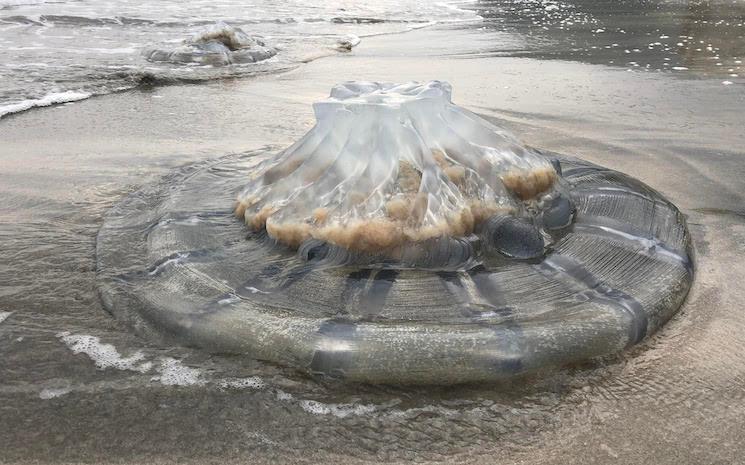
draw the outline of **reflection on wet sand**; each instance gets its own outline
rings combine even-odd
[[[678,50],[684,65],[705,75],[720,76],[724,75],[731,78],[745,77],[745,69],[742,64],[742,60],[745,55],[745,3],[725,2],[693,1],[688,4],[688,12],[682,25]]]
[[[698,1],[682,2],[633,0],[619,1],[610,0],[561,2],[553,1],[485,0],[477,3],[476,10],[486,20],[487,28],[496,31],[509,31],[523,35],[527,38],[525,48],[503,47],[499,44],[481,53],[488,55],[534,57],[548,59],[566,59],[592,63],[626,67],[630,69],[667,70],[674,72],[689,71],[698,75],[726,78],[734,82],[743,76],[742,58],[745,53],[745,4],[721,1]]]

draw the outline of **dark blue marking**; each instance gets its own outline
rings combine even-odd
[[[367,293],[363,295],[360,304],[361,313],[366,317],[373,317],[378,315],[382,310],[388,295],[399,273],[396,269],[381,269],[375,275],[371,285]]]
[[[306,256],[305,255],[306,260],[310,261],[319,260],[324,258],[328,252],[328,244],[318,244],[308,250]]]
[[[476,285],[479,292],[489,302],[489,306],[481,305],[474,305],[471,301],[471,297],[464,287],[461,279],[460,272],[452,271],[440,271],[436,273],[444,282],[445,288],[458,300],[461,305],[460,309],[463,316],[471,318],[474,323],[480,324],[484,315],[490,313],[494,313],[502,317],[509,317],[514,313],[514,309],[506,305],[500,300],[490,299],[488,295],[484,295],[484,291],[496,295],[500,294],[494,288],[484,290],[485,286],[479,289],[478,279],[474,280],[473,276],[484,273],[488,273],[482,265],[478,265],[472,269],[468,273]]]
[[[467,317],[471,317],[476,311],[472,310],[471,307],[470,297],[464,288],[461,280],[460,273],[456,271],[439,271],[435,273],[444,282],[444,286],[456,299],[460,305],[462,314]]]
[[[506,353],[513,352],[519,355],[523,352],[520,347],[524,336],[521,327],[513,318],[514,309],[508,306],[504,298],[504,294],[495,279],[492,279],[493,274],[485,270],[471,270],[469,273],[479,293],[491,306],[489,310],[508,318],[506,320],[495,325],[486,324],[486,326],[493,331],[499,343],[498,347]],[[497,371],[505,373],[514,374],[522,370],[523,364],[520,356],[506,358],[497,358],[493,362]]]
[[[495,281],[491,279],[492,274],[486,271],[470,274],[471,278],[480,294],[492,305],[496,308],[506,307],[506,303],[504,299],[504,294]]]
[[[630,235],[653,242],[653,246],[647,250],[651,256],[658,255],[658,250],[664,252],[659,254],[663,260],[665,255],[678,258],[678,262],[682,264],[688,274],[692,277],[694,272],[694,265],[691,255],[685,250],[676,250],[663,243],[657,238],[649,234],[641,236],[636,232],[618,229],[621,224],[616,222],[606,221],[601,217],[589,217],[589,219],[598,224],[584,223],[578,223],[574,225],[575,230],[580,231],[584,230],[594,235],[604,237],[618,241],[628,241],[633,243],[638,246],[639,242],[603,229],[601,226],[607,225],[608,228]],[[587,221],[588,217],[584,216],[582,221]]]
[[[339,319],[329,319],[322,322],[318,329],[318,333],[325,336],[331,336],[337,338],[343,338],[348,339],[354,337],[357,329],[357,324],[349,320]]]
[[[477,273],[488,272],[487,268],[482,264],[478,264],[474,266],[467,270],[468,275],[473,275]]]
[[[352,272],[348,275],[348,279],[354,281],[360,281],[368,279],[372,272],[372,269],[361,269],[356,271]]]
[[[366,283],[370,276],[373,270],[371,269],[364,268],[359,270],[349,273],[346,280],[345,287],[340,297],[341,302],[339,306],[340,310],[340,314],[345,314],[349,313],[345,308],[354,300],[355,296],[359,294],[364,290]]]
[[[435,274],[445,281],[449,283],[460,283],[459,272],[455,271],[441,270],[443,271],[437,271]]]
[[[259,275],[260,277],[264,277],[271,278],[276,276],[280,274],[282,270],[281,266],[273,263],[268,265],[264,267]]]
[[[444,271],[436,273],[445,283],[445,287],[459,299],[462,304],[461,311],[464,316],[469,318],[474,325],[485,328],[493,332],[495,336],[497,353],[502,352],[506,354],[514,353],[521,354],[521,343],[523,336],[521,328],[513,319],[514,309],[506,305],[496,282],[490,279],[490,274],[483,265],[479,264],[469,270],[468,274],[475,285],[478,292],[489,304],[488,306],[480,305],[473,305],[470,301],[471,297],[463,287],[462,281],[458,272]],[[523,363],[519,355],[514,357],[492,357],[487,360],[487,364],[498,373],[515,374],[523,370]],[[484,315],[492,312],[507,319],[494,324],[484,319]]]
[[[551,158],[550,161],[555,170],[559,176],[562,176],[562,167],[560,162],[561,161],[555,158]]]
[[[498,349],[503,350],[506,356],[501,358],[496,358],[490,362],[497,372],[514,375],[522,371],[524,367],[522,359],[519,354],[522,354],[523,350],[519,346],[524,337],[521,328],[517,325],[511,324],[492,327],[494,333],[497,339],[500,343]],[[513,356],[509,356],[510,353],[518,354]]]
[[[313,375],[327,377],[334,379],[344,379],[347,369],[352,365],[352,350],[345,348],[346,344],[352,342],[356,338],[357,328],[355,323],[345,320],[334,319],[324,321],[320,326],[318,330],[319,340],[310,365],[310,370]],[[338,348],[334,347],[335,343],[339,343]]]
[[[309,263],[290,269],[287,273],[283,278],[284,280],[279,288],[284,289],[290,286],[303,278],[316,269],[315,263]]]
[[[643,307],[636,299],[620,290],[615,289],[600,281],[580,262],[565,256],[554,254],[538,266],[541,271],[551,273],[561,273],[566,275],[585,286],[589,292],[581,293],[591,301],[612,306],[631,316],[632,323],[629,328],[629,335],[630,345],[636,344],[646,336],[648,321],[648,317]]]

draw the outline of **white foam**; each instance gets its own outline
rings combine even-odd
[[[356,416],[370,414],[376,412],[377,406],[370,404],[328,404],[310,400],[304,400],[299,402],[300,407],[307,412],[319,415],[332,415],[340,418],[344,418],[352,415]]]
[[[281,390],[277,389],[275,393],[277,400],[296,403],[306,412],[317,415],[332,415],[341,418],[352,416],[368,415],[376,412],[382,407],[372,404],[340,403],[325,403],[313,400],[307,400],[297,399],[291,394]]]
[[[256,288],[251,286],[245,286],[245,289],[249,291],[254,294],[258,293],[265,294],[269,294],[269,293]]]
[[[277,442],[272,440],[268,437],[265,435],[258,432],[247,432],[246,435],[255,439],[264,444],[270,445],[273,446],[277,446],[280,444]]]
[[[0,8],[9,7],[23,6],[30,5],[34,5],[46,3],[49,1],[47,0],[0,0]]]
[[[29,99],[14,103],[0,106],[0,118],[7,115],[24,111],[37,107],[43,107],[61,103],[77,101],[89,98],[93,94],[89,93],[70,91],[58,93],[50,93],[39,99]]]
[[[237,389],[261,389],[266,387],[266,383],[258,376],[252,376],[254,377],[240,378],[228,379],[222,380],[218,382],[218,386],[224,389],[230,388]]]
[[[62,388],[47,388],[42,390],[39,394],[39,398],[46,400],[62,396],[72,391],[72,387],[64,387]]]
[[[12,312],[0,312],[0,324],[12,314]]]
[[[388,412],[388,415],[392,417],[405,418],[410,418],[415,417],[423,413],[435,414],[439,416],[455,416],[459,414],[459,411],[454,409],[435,405],[425,405],[427,406],[417,407],[401,410],[392,410]]]
[[[97,368],[102,369],[113,368],[123,370],[137,371],[143,373],[149,371],[152,367],[152,363],[144,361],[145,355],[139,351],[128,357],[123,357],[116,349],[113,345],[100,342],[98,337],[87,335],[74,335],[67,332],[61,332],[56,335],[75,353],[84,353],[94,362]]]
[[[227,305],[235,303],[241,301],[240,297],[234,295],[223,299],[222,299],[218,301],[218,305]]]
[[[484,18],[472,10],[460,8],[458,4],[472,4],[476,2],[468,0],[465,1],[459,1],[437,2],[434,4],[438,7],[442,8],[449,13],[450,18],[446,20],[439,18],[439,22],[456,22],[480,20]],[[450,15],[455,14],[454,17]]]
[[[166,386],[183,386],[202,385],[207,384],[207,380],[203,378],[201,370],[185,366],[181,361],[170,357],[166,357],[161,360],[159,369],[157,369],[160,375],[152,378],[152,380],[157,381]]]
[[[276,396],[278,400],[286,401],[290,401],[294,400],[294,396],[293,395],[281,390],[276,390]]]

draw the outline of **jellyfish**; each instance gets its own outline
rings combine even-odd
[[[452,102],[450,85],[440,80],[423,83],[346,82],[333,87],[329,98],[313,105],[317,124],[284,151],[260,150],[193,164],[123,199],[107,216],[97,238],[98,282],[105,308],[143,333],[221,353],[235,353],[296,369],[307,375],[337,381],[392,384],[449,384],[498,381],[552,369],[596,357],[611,355],[639,342],[663,325],[681,305],[693,280],[691,241],[682,213],[658,192],[627,175],[572,157],[528,147],[507,131]]]
[[[223,22],[218,22],[193,35],[177,48],[155,48],[144,50],[143,55],[150,62],[165,62],[177,64],[191,64],[221,66],[233,64],[240,64],[253,63],[270,58],[277,54],[277,49],[266,44],[262,37],[249,35],[239,28],[231,26]]]
[[[336,49],[340,51],[347,52],[351,51],[355,47],[361,42],[361,39],[357,36],[353,34],[349,34],[341,37],[337,40],[336,45]]]

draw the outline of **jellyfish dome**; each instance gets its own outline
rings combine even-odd
[[[193,35],[177,48],[168,47],[147,49],[143,53],[144,57],[150,62],[165,62],[177,64],[190,64],[220,66],[235,64],[242,64],[258,62],[273,57],[277,52],[276,48],[267,45],[262,37],[249,35],[239,28],[231,26],[223,22],[218,22]]]
[[[434,81],[424,83],[347,82],[334,87],[329,98],[313,105],[317,123],[305,136],[283,151],[262,150],[191,165],[127,197],[109,213],[97,239],[99,286],[105,307],[143,333],[219,352],[237,353],[298,369],[313,376],[369,383],[404,384],[447,384],[501,380],[621,351],[659,328],[679,308],[693,280],[690,239],[684,219],[676,207],[653,189],[626,175],[574,158],[526,147],[505,130],[452,103],[449,83]]]
[[[237,211],[254,230],[265,228],[270,237],[295,248],[311,237],[350,250],[380,252],[405,244],[443,237],[466,237],[487,219],[499,213],[523,210],[520,200],[543,202],[556,182],[557,174],[550,161],[521,146],[512,136],[451,103],[449,84],[434,81],[426,84],[348,83],[334,87],[328,100],[315,104],[316,126],[255,178],[240,196]]]

